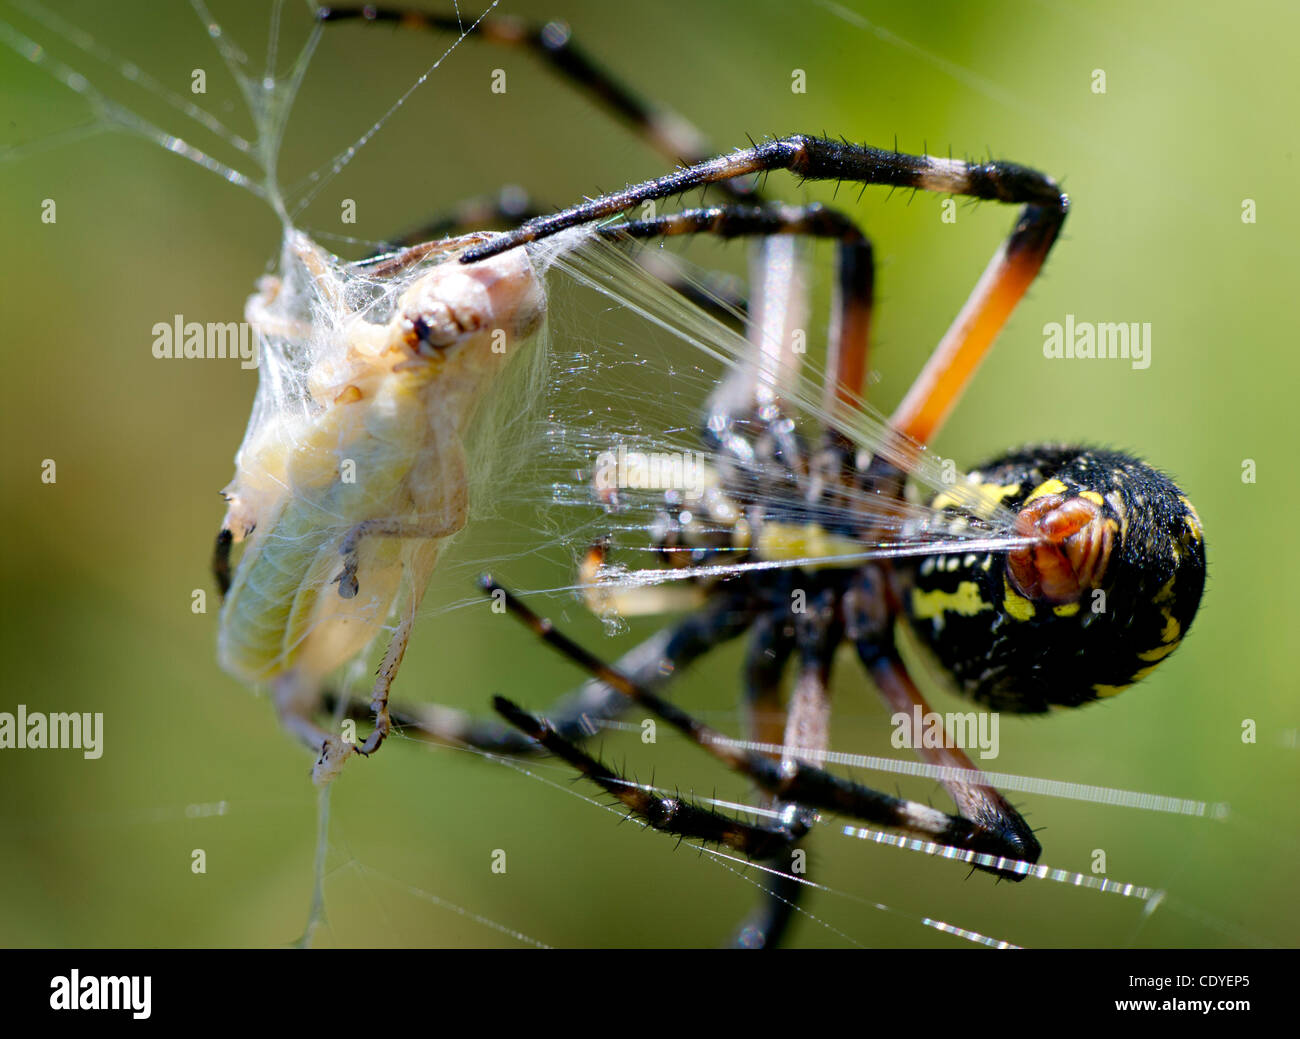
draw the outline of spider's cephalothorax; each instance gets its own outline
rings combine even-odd
[[[1190,502],[1167,476],[1131,456],[1117,452],[1062,445],[1034,445],[1007,454],[969,472],[966,481],[984,496],[1018,511],[1020,529],[1044,537],[1038,545],[1008,553],[985,553],[927,557],[900,572],[901,596],[911,626],[955,681],[959,690],[993,709],[1035,713],[1057,706],[1074,706],[1113,695],[1146,676],[1179,645],[1199,606],[1207,567],[1200,519]],[[931,507],[960,512],[942,493],[930,500]]]

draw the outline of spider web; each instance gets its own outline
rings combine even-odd
[[[604,805],[552,761],[518,762],[399,740],[316,804],[296,750],[274,732],[269,709],[215,678],[194,679],[211,654],[210,628],[185,634],[187,651],[151,664],[151,689],[193,689],[204,701],[179,719],[187,736],[147,721],[128,737],[139,712],[125,703],[145,654],[97,684],[142,762],[121,774],[122,797],[86,797],[87,774],[44,760],[15,781],[63,791],[41,814],[16,813],[17,831],[35,839],[37,863],[65,866],[124,839],[144,853],[163,889],[191,884],[188,930],[135,931],[131,911],[151,898],[107,866],[89,878],[109,908],[96,920],[78,922],[10,905],[9,924],[18,942],[276,944],[292,940],[314,888],[322,893],[307,929],[315,944],[651,944],[720,940],[752,899],[759,870],[713,850],[673,852],[672,841],[613,824]],[[1097,714],[1050,722],[1075,734],[1049,736],[1047,723],[1009,719],[1002,738],[1012,762],[997,762],[998,779],[1046,830],[1046,860],[1061,872],[992,891],[955,862],[889,837],[828,819],[815,834],[798,939],[809,944],[1269,944],[1285,933],[1223,878],[1269,877],[1296,848],[1294,815],[1262,825],[1266,806],[1235,795],[1257,767],[1192,776],[1169,764],[1144,769],[1083,748],[1119,744],[1136,758],[1152,748],[1128,730],[1164,724],[1148,711],[1117,722]],[[332,223],[323,210],[367,181],[393,184],[390,194],[431,208],[500,160],[467,155],[450,102],[461,82],[497,65],[531,87],[527,64],[389,32],[321,38],[297,5],[275,5],[270,16],[216,3],[180,12],[197,30],[173,67],[147,73],[121,58],[131,45],[89,11],[20,4],[4,13],[4,42],[83,99],[82,112],[11,144],[0,155],[10,168],[100,148],[106,131],[125,129],[222,177],[258,200],[239,226],[246,256],[270,257],[278,218]],[[472,642],[483,620],[451,589],[432,633],[421,636],[444,647],[477,646],[464,660],[447,648],[413,659],[402,683],[471,707],[497,686],[538,706],[573,683],[573,673],[505,626]],[[943,56],[943,45],[866,15],[827,4],[799,33],[858,32],[861,47],[904,74],[941,70],[990,109],[1027,117],[1042,143],[1016,156],[1035,163],[1072,132],[986,67]],[[633,723],[629,732],[612,725],[596,744],[644,780],[729,807],[751,803],[745,787],[667,740],[647,747]],[[847,666],[837,689],[837,745],[855,748],[839,764],[865,781],[892,790],[885,717]],[[737,728],[735,647],[678,685],[674,697],[731,732]],[[484,560],[524,555],[508,516],[475,528],[440,581],[445,589]],[[710,368],[697,358],[671,369],[674,385],[654,392],[657,403],[699,398],[728,362]],[[645,335],[595,329],[579,285],[573,302],[556,301],[567,332],[593,343]],[[412,178],[410,146],[441,120],[448,161]],[[167,206],[203,209],[223,188],[206,176],[173,181]],[[930,251],[907,267],[917,285],[928,261],[945,277],[970,257],[929,234]],[[362,232],[317,239],[363,247],[410,218],[409,206],[392,220],[381,204]],[[254,267],[208,265],[190,256],[185,272],[228,281],[236,307]],[[381,69],[364,105],[343,106],[340,68]],[[873,234],[893,242],[919,227],[920,200],[901,217],[896,201]],[[590,642],[604,629],[558,595],[549,600],[555,617]],[[554,396],[591,388],[596,376],[572,364],[544,376]],[[197,63],[208,68],[210,94],[195,102],[176,86]],[[918,768],[896,780],[910,797],[935,796],[934,775]],[[1208,721],[1196,715],[1173,722],[1174,739],[1200,747]],[[757,48],[755,65],[788,76],[789,57],[770,42]],[[925,292],[898,288],[881,306],[906,312],[924,311]],[[981,215],[970,254],[991,246],[1005,218]],[[612,657],[654,626],[636,621],[599,649]],[[186,754],[160,748],[196,739],[214,764],[186,769]],[[631,144],[616,147],[604,184],[621,183]],[[158,575],[158,596],[202,579],[187,572]],[[559,202],[575,193],[571,171],[544,181]],[[210,432],[213,456],[229,455],[233,426]],[[136,280],[159,260],[146,246],[128,264]],[[559,593],[563,588],[519,563],[529,587]],[[255,734],[258,758],[235,758],[225,749]],[[201,846],[209,855],[209,873],[191,874],[188,855]],[[230,130],[222,120],[252,107],[254,127]],[[504,447],[526,456],[536,442],[530,429]],[[132,154],[140,175],[160,158],[147,148]],[[177,308],[163,286],[152,305],[163,317]],[[562,112],[557,129],[574,135],[578,105]],[[707,72],[701,93],[736,94]],[[574,28],[599,34],[599,20],[583,10]],[[886,348],[910,329],[884,325]],[[579,538],[569,520],[559,560]],[[1109,852],[1106,873],[1093,872],[1098,847]],[[167,776],[166,785],[135,778],[136,770]],[[994,429],[978,436],[995,446],[1009,434]],[[714,254],[705,246],[691,256],[712,268]],[[310,155],[282,187],[282,169]],[[829,103],[812,120],[846,114]],[[462,163],[470,168],[459,181],[444,170]],[[230,73],[219,87],[214,52]],[[505,851],[505,873],[493,872],[497,851]],[[136,620],[158,616],[137,602]],[[192,129],[169,134],[182,115]],[[969,421],[993,426],[985,409]]]

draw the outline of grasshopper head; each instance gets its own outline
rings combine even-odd
[[[395,363],[393,370],[432,373],[456,368],[465,372],[495,368],[540,326],[545,310],[545,299],[540,279],[523,248],[518,248],[472,265],[444,261],[424,274],[404,293],[392,327],[409,356]]]

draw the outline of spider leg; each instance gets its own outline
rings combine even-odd
[[[843,639],[843,625],[836,604],[837,594],[832,587],[824,587],[813,595],[806,611],[794,615],[795,624],[791,625],[784,600],[763,615],[763,621],[756,623],[746,666],[747,703],[753,699],[774,710],[776,719],[780,718],[779,689],[784,663],[797,648],[800,662],[783,728],[769,722],[753,738],[786,748],[779,760],[782,768],[795,768],[798,762],[814,761],[817,753],[829,749],[830,696],[829,681],[836,648]],[[746,948],[769,948],[778,945],[790,922],[803,889],[791,859],[798,838],[768,863],[776,869],[764,879],[766,894],[758,908],[740,925],[733,944]],[[766,805],[782,816],[800,808],[797,802],[769,797]]]
[[[1068,210],[1068,201],[1051,178],[1028,168],[1000,160],[977,164],[925,156],[915,156],[806,135],[791,135],[690,165],[669,174],[625,188],[534,220],[467,251],[460,262],[472,263],[574,227],[614,216],[642,202],[679,195],[687,191],[755,173],[784,169],[807,180],[832,180],[913,188],[1027,205],[1016,228],[1003,251],[1019,273],[1038,271]]]
[[[866,373],[874,295],[874,261],[871,244],[851,220],[817,204],[801,207],[771,207],[770,213],[796,217],[774,233],[795,229],[837,239],[834,292],[825,376],[823,407],[827,418],[820,446],[812,460],[812,484],[807,491],[811,501],[835,495],[828,486],[851,477],[854,447],[835,422],[841,407],[856,408]],[[785,608],[763,612],[753,626],[745,667],[746,713],[749,738],[757,743],[792,747],[809,746],[814,728],[826,734],[829,720],[828,676],[835,649],[841,637],[832,613],[814,613],[822,622],[790,624]],[[746,948],[770,948],[779,945],[803,894],[804,884],[773,859],[775,870],[762,878],[766,896],[736,931],[732,944]],[[802,659],[788,719],[781,707],[782,675],[797,641]],[[789,805],[768,797],[769,806],[779,809]],[[769,286],[769,292],[790,291],[789,287]],[[779,268],[770,273],[782,277]]]
[[[794,235],[836,240],[837,244],[835,264],[836,278],[827,369],[836,377],[827,383],[827,411],[837,399],[855,407],[864,375],[874,288],[874,263],[870,241],[849,217],[818,202],[804,205],[735,203],[690,209],[650,219],[619,222],[600,228],[601,235],[645,238],[705,233],[722,237]]]
[[[874,297],[874,261],[871,243],[851,219],[819,203],[798,206],[777,204],[759,206],[732,203],[683,211],[650,219],[613,223],[601,228],[601,233],[648,237],[706,233],[726,238],[750,235],[764,236],[752,280],[755,287],[750,335],[757,357],[752,365],[737,365],[711,397],[703,437],[731,462],[722,481],[742,498],[757,501],[796,496],[821,503],[821,511],[837,516],[850,515],[861,500],[862,476],[856,469],[856,448],[839,423],[852,429],[849,418],[861,404],[859,392],[866,375]],[[823,391],[825,424],[820,445],[809,463],[790,423],[782,422],[779,397],[799,359],[788,347],[792,327],[803,324],[801,283],[793,256],[776,254],[773,238],[794,235],[832,239],[835,243],[835,287]],[[880,503],[885,474],[873,458],[872,484],[873,500]],[[759,452],[754,435],[764,435],[775,447],[770,459]]]
[[[665,797],[628,779],[558,734],[548,720],[529,714],[503,696],[493,697],[494,708],[511,724],[611,794],[652,828],[687,839],[716,843],[758,861],[778,861],[809,831],[816,817],[793,804],[786,805],[771,823],[750,823],[698,805],[680,797]],[[766,898],[762,907],[743,923],[732,944],[746,948],[771,948],[780,940],[794,911],[802,886],[791,874],[779,873],[765,875]]]
[[[694,804],[679,797],[665,797],[630,781],[558,734],[548,721],[531,715],[504,697],[494,696],[492,705],[506,720],[544,748],[571,765],[584,776],[610,793],[653,828],[686,838],[716,843],[756,859],[769,859],[774,852],[802,836],[812,821],[806,813],[790,812],[789,817],[774,825],[751,824]]]
[[[426,222],[380,244],[369,259],[376,260],[417,248],[429,241],[472,231],[510,228],[548,211],[535,202],[518,186],[506,186],[493,195],[464,200]],[[646,251],[635,254],[634,259],[646,272],[720,320],[731,321],[744,318],[748,308],[748,301],[742,292],[737,291],[731,278],[706,271],[693,271],[688,275],[674,255],[655,251]],[[601,236],[608,239],[620,239],[624,237],[616,227],[601,230]]]
[[[1067,202],[1062,194],[1058,208],[1033,204],[1025,206],[1009,238],[997,250],[959,313],[890,419],[892,427],[921,445],[929,442],[941,427],[1012,312],[1040,270],[1066,215]]]
[[[631,220],[610,224],[601,228],[601,233],[610,236],[626,235],[635,238],[652,238],[705,233],[725,238],[785,235],[798,235],[835,239],[845,242],[861,242],[865,237],[854,223],[843,214],[820,203],[802,205],[730,203],[689,209],[648,219]]]
[[[792,346],[795,331],[806,327],[806,290],[792,246],[777,239],[794,236],[832,239],[835,243],[837,276],[825,391],[829,414],[832,403],[851,400],[864,375],[873,291],[873,260],[870,242],[852,220],[825,205],[729,204],[687,210],[650,219],[617,222],[601,229],[601,233],[638,238],[707,234],[725,238],[760,236],[752,267],[753,302],[748,329],[754,363],[735,366],[709,399],[702,437],[718,454],[719,476],[737,498],[757,501],[810,496],[808,455],[792,423],[784,421],[780,401],[798,370],[801,354]],[[841,457],[853,457],[852,445],[841,436],[827,438],[839,448]]]
[[[411,230],[392,237],[379,245],[376,255],[398,251],[435,239],[445,238],[473,230],[504,229],[535,218],[545,212],[520,186],[508,185],[500,188],[495,194],[464,199]]]
[[[380,244],[366,260],[383,262],[395,256],[422,258],[429,242],[468,232],[512,227],[542,214],[545,210],[539,207],[518,186],[506,186],[493,195],[464,200],[426,222]],[[748,308],[748,301],[743,293],[737,291],[729,277],[706,271],[686,272],[673,255],[656,252],[641,252],[634,256],[635,261],[649,274],[721,321],[743,320]],[[623,238],[616,228],[601,230],[601,236],[608,239]]]
[[[836,380],[827,384],[827,409],[836,399],[851,407],[865,375],[866,348],[873,298],[873,257],[870,243],[851,218],[818,202],[804,205],[730,203],[722,205],[695,208],[653,218],[614,223],[598,229],[600,237],[615,241],[706,234],[725,239],[787,235],[836,240],[836,292],[828,369],[836,372]],[[507,188],[496,196],[467,200],[433,221],[384,244],[383,250],[415,249],[430,239],[470,229],[513,224],[536,215],[536,209],[516,188]],[[638,254],[637,261],[661,281],[722,319],[745,315],[748,301],[729,291],[720,279],[699,284],[657,253]]]
[[[785,612],[762,611],[751,626],[743,668],[744,686],[744,719],[747,738],[754,742],[778,746],[783,742],[786,719],[786,712],[783,703],[784,672],[795,648],[795,632]]]
[[[752,742],[778,746],[783,742],[786,716],[782,701],[785,669],[795,648],[795,633],[785,613],[767,610],[760,613],[752,625],[747,643],[743,683],[744,692],[743,713],[746,737]],[[732,945],[745,948],[770,948],[778,944],[793,914],[805,886],[786,871],[788,847],[778,851],[778,859],[768,860],[774,871],[758,878],[765,892],[760,904],[744,920],[733,935]],[[760,793],[760,806],[778,812],[782,806],[770,796]]]
[[[779,397],[785,385],[782,376],[799,358],[787,356],[791,327],[804,324],[802,288],[793,251],[776,248],[775,236],[800,235],[833,239],[836,244],[836,286],[825,388],[827,414],[836,404],[854,402],[865,373],[875,273],[870,242],[850,219],[820,204],[755,206],[732,203],[609,225],[602,232],[644,237],[707,233],[726,238],[757,234],[765,238],[754,265],[755,307],[750,331],[757,363],[734,371],[711,399],[705,435],[734,463],[733,481],[744,481],[762,467],[748,433],[755,428],[777,446],[773,480],[783,471],[796,480],[808,470],[803,450],[794,436],[779,440]],[[794,627],[787,622],[788,595],[781,589],[770,609],[760,611],[752,633],[746,668],[747,714],[760,742],[819,750],[827,746],[829,719],[828,677],[832,655],[842,636],[831,597],[798,624],[801,664],[788,718],[780,705],[781,672],[795,645]],[[791,865],[792,844],[779,849],[762,881],[767,896],[735,933],[734,944],[747,948],[775,946],[787,928],[804,888]],[[852,459],[852,444],[828,429],[825,445]],[[764,804],[777,814],[799,810],[799,806],[762,793]],[[772,489],[754,488],[757,500],[766,500]]]
[[[998,835],[969,820],[947,814],[921,804],[881,793],[808,764],[797,755],[789,755],[779,763],[757,752],[735,747],[735,742],[619,673],[557,630],[490,578],[482,579],[486,595],[504,594],[507,608],[542,639],[573,662],[643,706],[738,773],[747,776],[762,789],[780,800],[795,803],[806,809],[822,809],[900,831],[923,840],[964,849],[988,858],[973,860],[977,867],[1002,876],[1018,875],[1015,862],[1006,861],[1015,853]]]
[[[490,15],[478,21],[473,38],[498,46],[529,50],[551,69],[635,132],[668,161],[691,164],[705,160],[713,151],[701,133],[679,114],[648,102],[599,66],[573,42],[568,26],[559,20],[536,24],[515,16]],[[382,245],[384,253],[464,230],[517,225],[540,217],[544,211],[517,186],[502,188],[495,196],[469,200]],[[650,252],[636,259],[648,272],[720,319],[727,320],[745,312],[748,304],[723,278],[687,277],[671,258]],[[321,8],[318,15],[322,22],[363,21],[368,23],[387,22],[403,28],[446,33],[462,33],[465,25],[458,13],[435,14],[396,6],[363,5]],[[762,200],[756,184],[725,180],[713,186],[732,199]]]
[[[929,717],[931,708],[915,685],[897,651],[893,624],[901,609],[892,599],[881,567],[865,566],[855,575],[853,586],[845,598],[849,638],[891,713],[911,719],[916,708]],[[940,780],[962,816],[996,837],[1005,848],[1004,855],[1029,862],[1037,862],[1042,848],[1025,821],[996,789],[971,778],[980,771],[961,748],[926,747],[918,736],[910,741],[918,757],[929,764],[967,771],[968,777]],[[1014,874],[1011,879],[1024,879]]]

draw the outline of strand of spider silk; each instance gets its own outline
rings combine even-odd
[[[865,827],[828,823],[820,816],[818,822],[838,829],[840,835],[954,860],[1012,871],[1029,877],[1141,899],[1148,902],[1154,899],[1156,904],[1165,897],[1165,891],[1147,886],[1101,879],[1088,875],[1032,863],[985,854],[915,838],[906,837]],[[777,813],[756,806],[710,798],[698,798],[701,802],[715,807],[775,818]]]
[[[313,862],[313,885],[308,917],[301,936],[294,944],[295,948],[304,949],[311,948],[317,928],[326,921],[324,890],[325,866],[328,847],[331,784],[326,784],[318,792],[316,847]]]
[[[276,66],[277,60],[284,0],[275,0],[271,9],[263,77],[264,81],[273,81],[276,77]]]
[[[55,79],[90,101],[95,110],[100,123],[109,127],[122,129],[149,139],[164,149],[186,159],[260,198],[270,201],[264,187],[241,172],[215,158],[181,138],[168,133],[124,106],[112,101],[76,70],[52,57],[46,49],[5,22],[0,21],[0,41],[32,63],[47,70]]]
[[[406,894],[453,913],[521,943],[541,949],[551,949],[551,946],[523,932],[500,923],[426,890],[398,879],[354,858],[350,864],[363,878],[375,878],[399,888]]]
[[[890,906],[828,887],[793,874],[788,874],[764,865],[734,856],[704,845],[692,845],[715,860],[724,859],[792,880],[807,887],[832,894],[935,927],[936,922],[894,909]],[[485,758],[507,766],[528,777],[610,813],[622,820],[629,816],[617,806],[601,802],[568,785],[553,781],[534,772],[516,759],[478,751]],[[777,813],[753,806],[741,805],[701,796],[699,803],[724,807],[733,807],[756,816],[776,817]],[[976,932],[951,927],[945,924],[942,928],[953,934],[1000,948],[1012,948],[1016,947],[995,939],[988,939]],[[844,932],[799,906],[794,904],[795,910],[854,945],[861,947],[860,943]],[[622,779],[624,785],[659,796],[673,796],[653,786]],[[751,883],[757,883],[734,869],[730,870]]]
[[[751,865],[764,872],[791,879],[808,887],[833,893],[831,889],[791,874],[786,874],[759,863],[738,859],[714,849],[702,846],[698,849],[709,857],[709,861],[757,888],[765,898],[775,898],[796,912],[858,948],[868,948],[864,944],[804,907],[769,890],[745,872]],[[889,907],[878,903],[870,903],[874,908],[889,911]],[[741,863],[742,868],[737,869],[725,860]]]
[[[243,154],[253,158],[253,144],[229,128],[215,116],[184,96],[177,93],[130,61],[99,42],[91,34],[52,11],[29,0],[17,0],[16,7],[61,38],[68,41],[84,53],[111,68],[123,79],[146,90],[186,117],[204,128]]]
[[[348,850],[347,860],[337,868],[352,868],[364,879],[373,877],[402,888],[406,893],[439,908],[447,910],[521,943],[540,948],[550,948],[550,946],[517,929],[501,923],[424,889],[400,880],[364,862]],[[324,871],[324,844],[319,836],[320,832],[325,832],[328,820],[328,808],[326,807],[319,832],[316,863],[318,890],[323,886]],[[468,749],[482,757],[504,763],[509,763],[508,759],[473,748],[449,748],[444,746],[439,749]],[[325,797],[321,800],[327,806],[330,786],[324,788]],[[404,734],[399,732],[392,734],[400,739]],[[323,917],[323,896],[321,902]]]
[[[636,588],[698,578],[728,576],[742,573],[778,569],[820,568],[881,559],[936,555],[950,555],[986,551],[1006,551],[1017,548],[1027,548],[1037,543],[1037,539],[1026,537],[965,540],[953,542],[885,543],[858,552],[771,560],[759,560],[675,568],[629,569],[607,564],[601,576],[585,587]]]
[[[1151,912],[1166,896],[1165,890],[1127,882],[1122,882],[1058,868],[982,853],[862,827],[843,825],[838,832],[843,836],[864,840],[974,865],[990,867],[1005,872],[1016,872],[1027,878],[1048,881],[1120,896],[1142,900]]]
[[[938,780],[955,780],[1113,807],[1125,807],[1161,813],[1224,820],[1230,818],[1230,806],[1225,802],[1210,802],[1055,780],[973,769],[931,765],[921,762],[825,750],[792,748],[781,745],[724,737],[718,742],[734,748],[781,755],[793,754],[810,761]],[[604,728],[640,732],[640,726],[633,723],[610,720],[595,723]]]
[[[793,881],[810,888],[883,911],[983,946],[1001,949],[1021,949],[1018,945],[928,917],[916,915],[866,898],[810,881],[805,878],[735,856],[714,848],[704,847],[700,849],[712,858],[716,864],[737,875],[765,891],[759,883],[727,863],[735,863],[746,869],[752,868]],[[796,904],[791,904],[793,908],[859,947],[863,945]],[[787,904],[789,900],[779,899]]]
[[[1241,830],[1255,841],[1270,844],[1279,858],[1287,857],[1293,860],[1300,857],[1300,841],[1290,835],[1278,831],[1276,827],[1234,811],[1228,821],[1229,827]]]
[[[329,843],[330,797],[331,785],[327,785],[318,793],[317,840],[313,865],[313,892],[308,920],[302,936],[293,944],[298,948],[310,948],[316,931],[321,923],[328,923],[323,890],[327,871],[325,867]],[[445,909],[522,943],[541,948],[551,948],[544,943],[524,933],[428,891],[398,880],[363,862],[350,852],[343,867],[352,867],[363,876],[373,876],[404,888],[407,893],[440,908]],[[503,760],[483,751],[475,751],[481,756],[498,760]],[[400,738],[405,734],[399,732],[393,735]]]
[[[1141,933],[1158,908],[1165,907],[1166,914],[1172,913],[1234,940],[1247,947],[1258,948],[1271,947],[1273,943],[1266,939],[1222,918],[1199,909],[1165,892],[1161,892],[1145,904],[1142,912],[1134,923],[1124,947],[1136,946]],[[1185,858],[1179,863],[1177,872],[1183,872],[1192,858]]]
[[[191,6],[213,41],[228,71],[238,86],[258,132],[254,157],[263,172],[263,192],[283,225],[291,226],[298,209],[291,214],[278,177],[278,165],[280,150],[288,120],[307,70],[323,32],[323,24],[317,19],[283,82],[273,75],[251,74],[245,70],[248,58],[234,43],[211,14],[203,0],[191,0]],[[271,63],[278,48],[279,17],[277,0],[272,16],[267,58]]]
[[[1167,896],[1157,904],[1167,912],[1183,917],[1208,929],[1228,937],[1250,948],[1269,948],[1278,947],[1278,943],[1263,937],[1234,923],[1200,909],[1172,896]],[[1146,924],[1146,915],[1135,932]],[[1152,905],[1149,912],[1154,912],[1156,906]]]
[[[406,102],[429,78],[441,65],[497,6],[500,0],[492,0],[485,9],[398,98],[366,131],[351,144],[299,182],[289,197],[301,190],[302,195],[293,202],[292,215],[296,216],[311,202],[325,185],[345,168]]]
[[[186,139],[166,131],[125,106],[111,100],[78,71],[51,56],[45,48],[6,23],[0,21],[0,40],[31,62],[46,69],[58,81],[90,101],[101,125],[139,135],[268,202],[284,223],[290,223],[275,174],[280,144],[288,116],[323,29],[316,23],[283,82],[273,77],[248,75],[242,68],[247,57],[231,42],[201,0],[192,0],[192,5],[242,93],[259,135],[252,144],[200,107],[175,94],[135,64],[95,41],[92,36],[49,12],[25,2],[19,5],[27,14],[70,41],[88,55],[110,66],[122,79],[148,91],[256,163],[262,175],[261,182],[222,161]],[[272,41],[267,60],[274,54],[276,41]],[[273,19],[273,31],[278,33],[277,21]],[[11,150],[0,157],[9,158]]]
[[[729,564],[721,563],[690,567],[660,568],[634,568],[611,564],[602,565],[596,578],[580,584],[569,584],[517,590],[516,594],[523,596],[564,593],[582,593],[605,588],[623,591],[700,578],[714,578],[750,572],[847,564],[882,558],[900,558],[920,555],[955,554],[984,551],[1005,551],[1012,548],[1029,547],[1037,542],[1031,538],[1016,537],[954,542],[933,542],[913,544],[885,544],[854,553],[772,560],[755,560]],[[476,600],[468,598],[455,605],[473,604]]]

